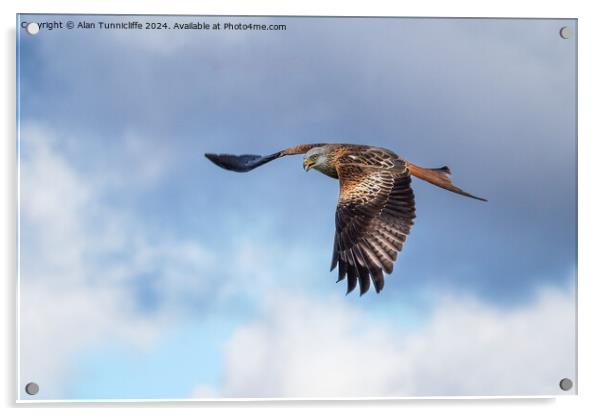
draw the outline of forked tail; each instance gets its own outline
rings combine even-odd
[[[406,161],[407,166],[411,174],[416,177],[442,188],[455,193],[482,201],[487,201],[486,199],[472,195],[455,186],[452,182],[449,177],[451,173],[450,169],[446,166],[434,169],[426,168],[421,167]]]

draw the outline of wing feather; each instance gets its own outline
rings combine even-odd
[[[358,272],[356,264],[351,251],[347,251],[345,254],[346,259],[345,263],[347,268],[347,295],[354,290],[357,284],[358,276]]]
[[[415,216],[414,194],[411,188],[411,177],[404,161],[378,149],[373,153],[371,148],[363,150],[361,155],[343,154],[336,167],[340,183],[340,192],[335,219],[336,229],[332,268],[338,265],[339,281],[346,277],[348,281],[348,293],[354,289],[359,281],[360,295],[368,291],[371,280],[377,293],[384,288],[384,273],[392,273],[395,261],[412,227]]]

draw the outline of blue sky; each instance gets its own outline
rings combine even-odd
[[[294,364],[303,354],[288,355],[292,348],[321,335],[335,343],[349,336],[349,350],[366,348],[388,357],[387,344],[409,349],[417,335],[427,344],[449,336],[437,330],[438,317],[458,317],[454,324],[464,327],[468,304],[496,319],[479,323],[475,329],[524,315],[536,324],[543,309],[558,313],[575,308],[576,248],[575,39],[565,40],[557,35],[561,25],[577,29],[573,20],[254,18],[259,22],[287,24],[285,32],[53,30],[31,37],[19,31],[20,150],[21,158],[21,377],[47,381],[53,389],[42,389],[38,398],[70,399],[250,396],[363,395],[352,385],[332,380],[332,390],[312,391],[305,373],[316,373],[337,360],[328,348],[316,355],[333,359],[301,372]],[[202,157],[204,152],[269,153],[306,141],[364,143],[386,147],[422,166],[450,166],[456,184],[490,201],[484,205],[414,180],[418,219],[382,294],[344,295],[345,289],[329,271],[338,184],[329,178],[302,170],[300,158],[284,158],[245,175],[219,170]],[[440,387],[441,373],[405,386],[376,366],[357,371],[358,380],[375,376],[373,395],[506,394],[518,392],[500,382],[502,369],[474,373],[479,386]],[[321,334],[320,323],[309,320],[292,332],[275,317],[308,313],[305,307],[332,315],[326,322],[350,328],[349,332]],[[518,394],[555,394],[558,374],[545,366]],[[550,324],[549,334],[564,334],[568,348],[550,353],[561,353],[564,373],[574,371],[569,349],[574,339],[574,323],[569,320],[566,327]],[[59,349],[55,364],[38,369],[28,351],[42,341]],[[80,20],[95,21],[97,17],[21,16],[22,21]],[[351,314],[376,331],[374,338],[365,338],[363,327],[344,320]],[[453,354],[449,351],[432,351],[401,367]],[[517,349],[508,352],[522,367],[525,357],[516,329]],[[261,366],[263,356],[282,356],[282,366]],[[152,18],[170,23],[190,21],[185,17]],[[250,18],[198,18],[211,23]],[[63,335],[82,333],[64,345]],[[42,315],[47,322],[44,331],[37,326]],[[109,17],[102,20],[123,21],[127,17]],[[394,340],[380,334],[398,332]],[[248,374],[244,384],[236,374]],[[259,376],[266,387],[257,390]]]

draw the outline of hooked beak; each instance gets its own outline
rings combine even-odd
[[[310,170],[313,167],[315,163],[307,159],[304,159],[303,164],[304,169],[306,172]]]

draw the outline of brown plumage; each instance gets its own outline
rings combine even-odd
[[[415,176],[430,183],[461,195],[484,201],[485,199],[474,196],[453,185],[449,178],[450,170],[446,167],[435,169],[423,168],[402,159],[392,151],[382,148],[363,145],[343,144],[303,144],[267,156],[247,155],[242,156],[209,154],[204,155],[220,167],[239,172],[246,172],[277,158],[288,155],[305,154],[304,165],[306,170],[315,169],[330,177],[339,179],[340,191],[335,218],[336,229],[331,270],[338,266],[338,282],[347,278],[347,293],[351,292],[359,282],[360,294],[365,294],[372,282],[378,294],[384,287],[384,273],[391,274],[397,257],[414,223],[415,213],[414,193],[411,188],[411,176]]]

